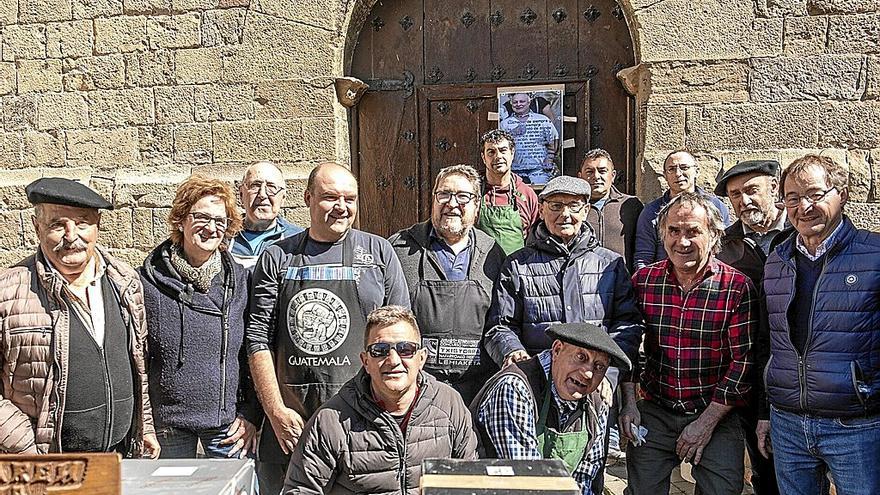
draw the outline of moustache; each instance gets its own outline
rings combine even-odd
[[[79,239],[77,239],[71,242],[66,242],[68,241],[62,239],[57,245],[52,248],[53,252],[58,252],[64,250],[77,251],[85,251],[88,247],[86,243]]]

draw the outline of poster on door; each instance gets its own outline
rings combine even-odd
[[[563,106],[564,84],[554,85],[499,87],[497,91],[499,128],[510,133],[514,137],[515,151],[511,169],[527,183],[534,185],[544,185],[552,178],[561,174],[562,166],[561,144],[563,140]]]

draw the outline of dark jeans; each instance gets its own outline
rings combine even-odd
[[[229,425],[219,428],[194,431],[171,427],[164,427],[157,430],[157,436],[161,447],[160,458],[197,458],[197,447],[200,441],[207,457],[214,458],[228,458],[232,445],[219,445],[219,442],[227,438],[227,432]]]
[[[259,490],[259,495],[278,495],[282,491],[288,466],[277,462],[268,462],[256,461],[256,473],[258,478]]]
[[[641,423],[648,431],[645,444],[636,448],[631,442],[627,448],[628,493],[635,495],[651,495],[668,494],[670,489],[670,477],[673,469],[682,462],[676,453],[677,441],[684,428],[697,419],[699,414],[688,415],[672,412],[645,399],[637,403],[641,416]],[[744,463],[743,458],[743,434],[737,412],[731,412],[720,421],[703,451],[701,461],[692,468],[698,491],[704,495],[741,495],[743,488]]]

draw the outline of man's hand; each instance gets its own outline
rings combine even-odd
[[[700,462],[704,448],[709,442],[715,427],[717,423],[705,419],[701,416],[684,428],[677,441],[676,452],[679,457],[684,461],[696,465]]]
[[[303,418],[294,410],[281,405],[278,409],[267,414],[279,444],[284,454],[288,455],[292,453],[298,441],[304,426]]]
[[[773,452],[770,436],[770,420],[759,420],[756,429],[757,445],[760,452],[764,457],[769,459]]]
[[[256,436],[257,430],[256,426],[240,416],[237,416],[227,431],[227,438],[219,442],[219,445],[233,445],[228,454],[228,457],[237,457],[242,458],[247,456],[251,453],[256,453]]]
[[[510,353],[505,357],[502,368],[503,368],[515,362],[523,361],[529,359],[529,356],[527,352],[523,350],[518,350]]]
[[[641,424],[641,417],[635,401],[634,399],[621,404],[619,414],[618,422],[619,432],[623,439],[636,443],[636,436],[632,429],[631,425],[635,425],[635,429],[638,430],[638,428]],[[621,445],[621,450],[623,450],[623,445]]]
[[[147,434],[144,434],[143,442],[144,446],[142,457],[147,458],[154,459],[158,459],[160,454],[161,448],[157,437],[155,433],[151,433]]]

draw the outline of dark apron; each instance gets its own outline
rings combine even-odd
[[[276,374],[284,406],[296,410],[306,422],[320,406],[340,390],[343,384],[356,375],[361,366],[359,354],[363,349],[363,335],[366,323],[358,295],[356,270],[352,267],[353,247],[349,236],[343,242],[343,267],[327,267],[303,266],[303,254],[308,238],[308,231],[293,252],[292,261],[282,273],[279,287],[277,309]],[[287,457],[282,452],[270,424],[266,419],[261,437],[260,460],[267,462],[286,462]]]
[[[485,195],[481,196],[477,227],[493,237],[502,248],[505,254],[508,255],[524,246],[523,224],[514,195],[515,184],[511,184],[509,205],[498,206],[489,204],[484,201]]]
[[[412,302],[412,309],[416,316],[422,338],[422,345],[429,351],[424,369],[441,381],[450,384],[463,396],[467,405],[479,389],[479,381],[492,376],[482,371],[481,364],[489,361],[481,352],[480,342],[490,301],[490,295],[480,284],[473,280],[454,281],[442,280],[426,280],[424,264],[432,261],[425,259],[435,255],[429,250],[422,250],[419,262],[419,282],[415,289]],[[471,267],[476,254],[472,242],[471,247]],[[468,278],[471,271],[468,266]]]
[[[548,383],[542,407],[536,428],[538,448],[544,459],[558,459],[563,461],[570,474],[573,473],[584,456],[590,444],[591,435],[587,423],[588,419],[587,406],[584,406],[582,418],[582,430],[574,432],[560,432],[556,429],[546,426],[550,403],[553,399],[551,395],[551,384]]]

